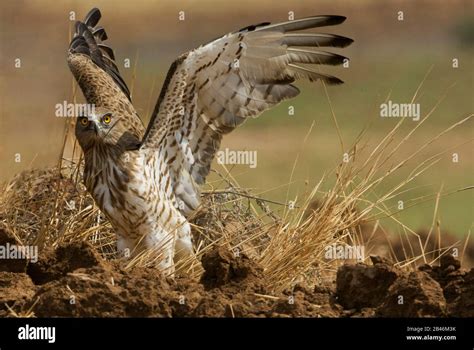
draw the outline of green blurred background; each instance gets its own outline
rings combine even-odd
[[[348,20],[341,26],[324,28],[320,31],[345,35],[355,39],[354,45],[338,51],[352,59],[349,68],[331,67],[323,70],[344,79],[345,85],[327,88],[347,149],[363,128],[370,126],[364,139],[369,151],[399,120],[379,117],[379,106],[389,96],[393,102],[408,103],[425,75],[431,69],[417,99],[423,116],[446,94],[432,116],[407,144],[397,152],[396,159],[401,160],[445,128],[473,112],[474,15],[472,1],[397,1],[363,0],[239,1],[234,2],[205,0],[159,1],[60,1],[6,0],[0,4],[1,30],[0,34],[1,64],[0,180],[6,180],[24,169],[56,165],[63,138],[64,120],[54,116],[55,104],[71,100],[73,83],[65,59],[72,22],[68,19],[72,10],[81,20],[91,7],[98,6],[104,14],[101,23],[109,34],[108,44],[113,47],[123,76],[133,91],[134,104],[144,120],[148,120],[167,70],[175,57],[221,35],[248,25],[265,21],[286,21],[291,10],[297,18],[320,14],[336,14],[348,16]],[[258,165],[255,170],[245,166],[233,166],[232,173],[240,184],[267,198],[280,201],[300,197],[341,161],[342,155],[328,100],[321,84],[298,83],[302,93],[296,99],[283,103],[225,138],[222,148],[258,151]],[[410,169],[429,156],[462,144],[446,154],[438,164],[411,184],[415,189],[396,198],[393,202],[435,193],[441,186],[448,191],[472,185],[474,159],[472,145],[473,127],[470,121],[434,143],[418,158],[408,164],[406,169],[378,189],[379,193],[400,182]],[[465,191],[441,199],[439,212],[442,228],[461,236],[466,235],[473,226],[473,191]],[[410,209],[399,215],[400,219],[414,230],[431,225],[434,200]],[[409,131],[416,123],[407,119],[402,129]],[[459,163],[453,163],[451,159],[453,151],[459,153]],[[298,156],[298,162],[288,191],[293,164]],[[125,58],[131,59],[131,69],[122,68]],[[185,11],[185,21],[178,21],[178,11]],[[314,127],[305,144],[303,140],[314,121]],[[14,67],[16,57],[21,59],[21,69]],[[295,108],[294,116],[287,115],[289,105]],[[459,68],[453,68],[451,61],[458,58]],[[403,11],[404,21],[398,21],[399,11]],[[21,153],[21,162],[15,162],[16,153]]]

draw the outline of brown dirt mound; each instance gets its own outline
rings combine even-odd
[[[400,277],[391,285],[388,291],[387,296],[383,303],[377,310],[378,316],[393,317],[440,317],[446,315],[446,301],[443,295],[443,291],[438,283],[425,273],[420,271],[416,271]]]
[[[461,269],[458,260],[448,256],[442,259],[439,267],[422,266],[419,271],[410,272],[399,269],[386,260],[376,257],[371,258],[373,265],[359,264],[341,266],[334,285],[317,286],[313,288],[298,284],[291,290],[276,294],[266,281],[264,271],[245,254],[235,255],[222,247],[217,247],[203,256],[202,263],[205,271],[200,281],[181,278],[172,279],[163,277],[155,269],[137,267],[126,271],[118,261],[106,261],[87,242],[65,243],[56,249],[46,250],[41,254],[37,263],[28,263],[26,267],[13,260],[2,261],[0,273],[0,316],[27,315],[30,311],[38,317],[199,317],[371,317],[376,316],[399,317],[451,316],[472,317],[474,308],[474,272]],[[3,232],[3,240],[15,240],[7,232]]]
[[[354,265],[344,265],[339,268],[336,281],[337,285],[338,301],[343,306],[348,309],[370,307],[375,307],[379,305],[386,296],[389,288],[400,275],[400,271],[395,268],[385,261],[372,257],[373,266],[369,266],[361,263]]]
[[[219,247],[204,255],[201,261],[205,272],[202,276],[201,282],[206,289],[238,284],[242,287],[254,289],[258,289],[261,284],[263,276],[262,270],[245,255],[238,257],[223,247]]]
[[[24,273],[19,273],[0,271],[0,317],[5,317],[11,314],[9,307],[13,310],[22,310],[29,301],[35,296],[36,288],[29,276]]]
[[[27,267],[28,263],[26,259],[10,259],[12,260],[4,259],[0,259],[0,271],[11,272],[25,272]],[[19,242],[16,237],[3,226],[0,226],[0,247],[4,247],[6,249],[10,246],[15,245],[19,245]]]
[[[56,280],[80,268],[103,267],[105,262],[86,242],[79,242],[81,241],[59,246],[56,250],[48,249],[42,252],[38,258],[38,262],[33,264],[28,264],[27,272],[35,284],[39,285]]]

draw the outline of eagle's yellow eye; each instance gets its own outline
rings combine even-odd
[[[89,124],[89,121],[87,117],[82,117],[80,120],[80,124],[85,127],[86,126],[90,125]]]
[[[105,124],[109,124],[111,121],[111,116],[109,115],[105,115],[104,117],[103,115],[102,122]]]

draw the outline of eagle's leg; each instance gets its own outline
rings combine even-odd
[[[131,257],[136,255],[136,251],[137,241],[134,239],[121,235],[117,235],[117,250],[120,257],[131,258]]]
[[[189,223],[184,219],[177,229],[176,242],[174,252],[174,260],[175,262],[193,255],[194,253],[191,236],[191,228]]]
[[[175,242],[176,244],[175,235],[165,230],[160,229],[156,231],[149,234],[144,237],[144,248],[147,249],[153,250],[154,254],[149,258],[153,259],[154,256],[158,255],[158,269],[167,275],[174,276],[174,259],[173,261]]]
[[[157,232],[153,232],[146,235],[139,239],[135,239],[117,234],[117,249],[120,256],[129,259],[136,257],[141,253],[146,253],[145,250],[151,250],[154,252],[148,257],[151,259],[158,254],[158,262],[157,267],[166,274],[172,276],[174,273],[174,259],[173,261],[175,241],[174,235],[162,230],[158,230]]]

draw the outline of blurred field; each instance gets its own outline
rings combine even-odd
[[[356,43],[340,52],[351,58],[350,68],[332,68],[325,70],[342,78],[347,84],[327,89],[347,150],[361,130],[370,125],[366,133],[367,149],[378,142],[398,120],[379,118],[379,104],[389,96],[394,101],[405,103],[410,101],[423,77],[432,69],[418,95],[423,116],[446,94],[434,113],[416,135],[396,156],[400,159],[408,155],[442,130],[473,112],[473,4],[468,1],[340,1],[299,2],[243,1],[232,3],[212,1],[61,1],[2,1],[0,16],[1,73],[0,88],[0,155],[1,169],[0,180],[4,180],[26,168],[51,166],[56,163],[63,138],[64,121],[54,117],[54,105],[72,97],[72,79],[65,61],[70,26],[69,11],[74,11],[81,19],[92,6],[99,6],[103,14],[102,24],[107,28],[110,45],[115,49],[118,63],[129,57],[133,68],[120,70],[128,84],[133,80],[133,98],[139,112],[146,121],[153,106],[168,66],[176,56],[220,35],[253,23],[286,20],[289,11],[294,11],[296,18],[316,14],[342,14],[349,18],[344,25],[324,30],[354,38]],[[258,150],[258,166],[254,170],[242,165],[233,168],[232,173],[241,185],[274,200],[285,201],[294,162],[298,158],[287,199],[292,199],[310,189],[326,173],[341,161],[342,155],[328,100],[321,85],[302,83],[300,96],[248,123],[224,140],[222,148]],[[409,185],[415,189],[404,194],[402,201],[434,193],[443,185],[446,192],[472,185],[474,162],[472,145],[473,127],[471,121],[435,142],[423,154],[427,157],[460,145],[445,155],[440,163]],[[464,237],[472,227],[473,191],[465,191],[441,199],[439,213],[442,227]],[[414,229],[431,225],[434,201],[405,211],[400,219]],[[186,21],[178,22],[178,10],[186,12]],[[22,58],[22,68],[14,68],[14,58]],[[450,156],[454,152],[459,153],[459,163],[453,163]],[[404,11],[405,21],[397,21],[397,11]],[[314,121],[314,127],[304,146],[303,140]],[[452,58],[459,58],[459,68],[452,68]],[[287,111],[290,105],[295,107],[295,115],[289,116]],[[415,122],[406,120],[404,129],[412,128]],[[16,153],[21,153],[21,163],[14,162]]]

